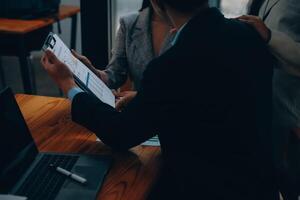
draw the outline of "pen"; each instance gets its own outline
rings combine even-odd
[[[74,180],[78,182],[83,184],[87,183],[87,180],[84,178],[69,171],[60,167],[53,165],[55,164],[50,164],[50,167],[55,169],[58,172],[69,177]]]

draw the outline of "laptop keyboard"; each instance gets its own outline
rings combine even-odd
[[[70,171],[78,159],[78,156],[60,155],[43,155],[43,156],[17,192],[16,195],[24,196],[28,198],[28,200],[54,200],[65,181],[67,177],[57,172],[57,171],[50,167],[50,164],[61,167],[69,171]]]

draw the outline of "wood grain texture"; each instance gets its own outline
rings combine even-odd
[[[72,153],[95,154],[109,154],[113,156],[113,165],[108,175],[98,196],[98,200],[141,200],[146,199],[152,187],[156,180],[160,170],[161,165],[160,148],[156,147],[151,147],[139,146],[127,152],[119,153],[114,153],[106,146],[101,142],[96,142],[96,136],[84,128],[72,122],[70,114],[70,104],[69,100],[61,98],[46,97],[25,95],[18,94],[16,98],[19,105],[30,130],[40,151],[47,152],[63,152]]]
[[[56,22],[57,21],[53,18],[55,17],[50,17],[46,18],[43,18],[31,20],[8,19],[4,18],[0,18],[0,33],[1,33],[24,34],[47,26]],[[59,13],[57,17],[61,20],[72,16],[80,12],[80,8],[76,6],[66,5],[61,5],[59,9]]]

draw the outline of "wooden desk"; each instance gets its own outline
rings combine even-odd
[[[35,80],[31,77],[32,71],[28,62],[27,58],[31,51],[36,50],[40,50],[45,39],[47,35],[41,35],[41,30],[46,29],[59,20],[62,20],[68,18],[72,18],[71,43],[71,48],[74,49],[76,48],[76,41],[77,19],[77,15],[80,11],[80,8],[76,6],[62,5],[59,10],[58,15],[38,19],[30,20],[26,20],[10,19],[0,18],[0,55],[18,56],[20,64],[23,83],[24,91],[29,94],[35,93]],[[3,86],[5,82],[2,69],[1,68],[1,59],[0,62],[0,78]]]
[[[38,29],[52,24],[58,21],[57,20],[57,19],[62,20],[69,17],[76,16],[76,14],[80,12],[80,8],[76,6],[65,5],[61,5],[59,9],[59,14],[58,12],[57,18],[55,18],[51,16],[44,18],[36,19],[32,20],[28,20],[10,19],[0,18],[0,33],[23,34],[25,34]]]
[[[160,148],[156,147],[149,147],[139,146],[128,152],[122,153],[112,153],[110,149],[100,142],[96,142],[96,136],[84,128],[72,122],[70,118],[70,104],[69,100],[58,98],[36,96],[24,95],[15,95],[19,105],[39,149],[41,151],[95,154],[112,154],[114,159],[112,167],[104,183],[98,198],[100,200],[145,200],[153,184],[157,178],[161,164]]]

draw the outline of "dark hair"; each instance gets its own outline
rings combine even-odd
[[[142,5],[142,6],[139,11],[141,11],[149,7],[151,7],[151,3],[150,0],[143,0]]]
[[[163,2],[173,8],[179,11],[186,12],[194,11],[202,6],[206,3],[208,3],[208,0],[161,0],[159,1]]]

